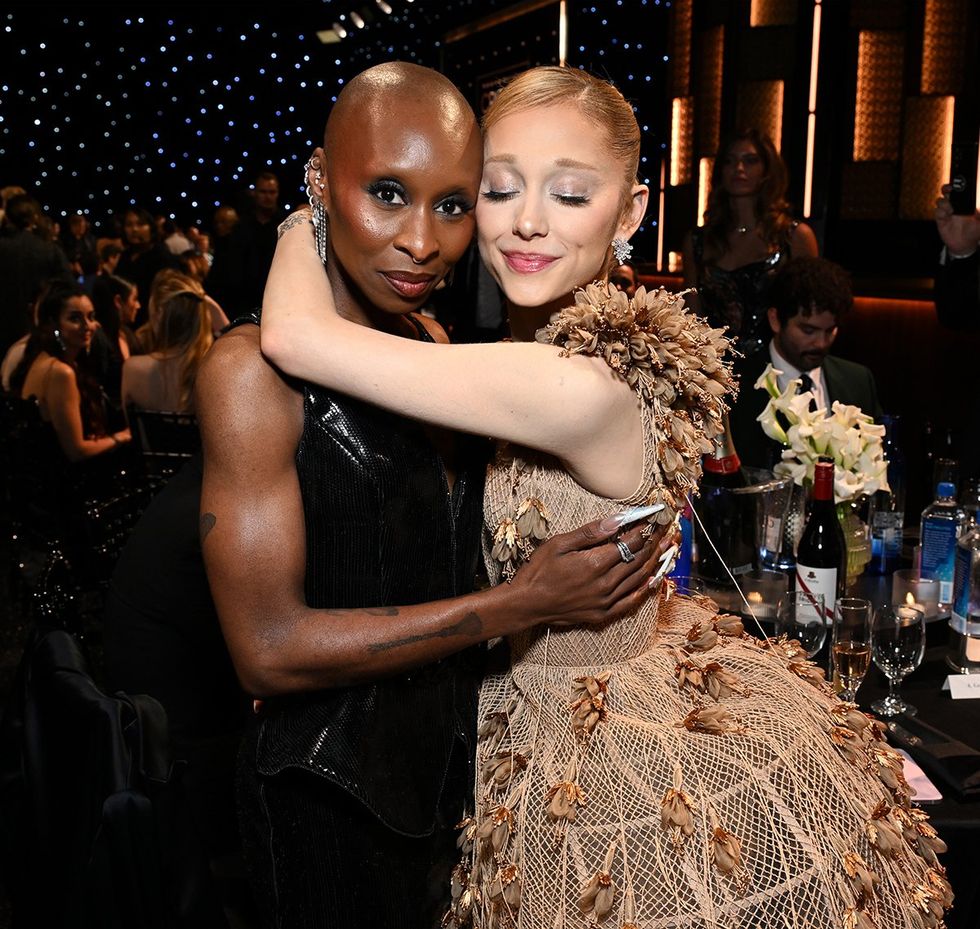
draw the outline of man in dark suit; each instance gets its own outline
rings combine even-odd
[[[849,278],[840,266],[821,258],[808,257],[792,260],[778,273],[771,290],[768,317],[773,336],[768,349],[745,361],[739,369],[741,387],[739,397],[730,414],[730,422],[734,443],[743,464],[751,467],[770,468],[779,460],[782,447],[764,434],[758,419],[769,399],[767,392],[754,386],[769,363],[779,372],[778,383],[782,391],[793,378],[801,381],[799,392],[812,391],[817,406],[829,409],[834,401],[857,406],[880,422],[882,414],[872,373],[867,367],[830,355],[829,351],[836,337],[840,320],[850,311],[853,301]]]

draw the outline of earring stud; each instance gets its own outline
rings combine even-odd
[[[612,244],[612,250],[618,264],[622,264],[630,259],[633,251],[633,246],[626,240],[618,237],[613,239]]]

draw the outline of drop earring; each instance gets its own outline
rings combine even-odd
[[[626,240],[618,237],[613,239],[612,244],[612,250],[618,264],[622,264],[629,260],[633,251],[633,246]]]
[[[56,328],[53,333],[56,340],[61,350],[64,351],[66,350],[66,346],[60,331],[61,330]]]
[[[311,219],[314,230],[314,236],[317,252],[322,262],[327,263],[327,251],[326,247],[327,233],[326,225],[327,219],[321,196],[315,195],[311,186],[307,184],[307,194],[312,213]],[[304,180],[310,169],[315,167],[316,171],[315,182],[322,194],[322,174],[318,165],[314,165],[312,157],[304,166]]]

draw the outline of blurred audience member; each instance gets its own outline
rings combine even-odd
[[[116,274],[137,284],[141,307],[136,323],[142,324],[145,320],[152,282],[159,271],[168,268],[176,268],[178,264],[176,257],[159,241],[152,216],[146,210],[132,207],[125,211],[122,225],[124,250],[116,267]]]
[[[840,266],[821,258],[808,257],[793,260],[780,269],[772,284],[767,319],[771,332],[768,349],[747,359],[742,370],[739,396],[730,414],[730,421],[734,442],[743,464],[751,467],[770,468],[779,460],[781,447],[765,435],[757,419],[769,400],[768,392],[754,386],[769,363],[779,372],[778,383],[782,391],[793,378],[800,381],[798,393],[811,391],[817,406],[829,409],[834,401],[857,406],[880,422],[882,415],[873,374],[867,367],[829,354],[840,323],[852,309],[853,301],[849,276]]]
[[[98,252],[99,265],[98,270],[98,275],[110,275],[115,274],[118,265],[123,252],[123,248],[113,240],[107,240],[101,243]]]
[[[636,270],[631,263],[625,262],[611,269],[609,280],[611,284],[628,295],[629,297],[633,297],[638,285],[638,278]]]
[[[68,261],[74,276],[80,278],[91,272],[85,269],[92,269],[93,262],[97,265],[97,253],[95,237],[90,230],[88,218],[82,213],[77,213],[68,217],[66,225],[60,236],[59,243]]]
[[[278,178],[270,172],[261,172],[255,179],[248,211],[243,214],[229,235],[227,246],[220,251],[216,248],[214,266],[224,306],[232,317],[247,313],[260,306],[266,281],[277,241],[277,225],[285,217],[278,204],[279,190]]]
[[[168,217],[162,217],[161,230],[161,238],[163,243],[172,255],[179,256],[194,247],[191,241],[174,220]]]
[[[24,188],[14,185],[8,185],[0,189],[0,233],[6,232],[6,224],[5,220],[6,206],[9,200],[15,196],[27,194]]]
[[[212,311],[203,290],[197,282],[179,273],[165,274],[154,284],[146,336],[143,340],[148,353],[131,357],[123,364],[121,393],[124,407],[131,405],[150,410],[188,412],[193,411],[193,389],[199,366],[213,342]]]
[[[32,323],[32,306],[44,282],[53,279],[71,280],[71,272],[67,261],[60,248],[33,233],[41,217],[41,209],[36,200],[25,194],[18,194],[11,197],[6,203],[5,221],[9,228],[8,234],[0,238],[0,353],[5,353],[10,346],[30,330]]]
[[[769,137],[755,129],[745,129],[723,142],[715,158],[704,225],[689,232],[684,245],[684,283],[698,290],[685,298],[691,308],[707,318],[713,326],[728,326],[729,335],[738,337],[737,348],[747,358],[764,353],[770,337],[766,314],[770,304],[768,292],[777,269],[792,257],[815,256],[819,251],[811,227],[793,220],[785,197],[788,183],[786,166]]]
[[[140,307],[138,292],[135,284],[115,275],[102,275],[97,278],[93,286],[92,297],[96,320],[100,325],[94,337],[91,352],[94,368],[107,397],[116,410],[121,411],[121,384],[123,363],[130,357],[141,352],[140,344],[132,328]]]
[[[112,451],[131,437],[127,428],[107,435],[102,392],[89,366],[88,351],[96,327],[94,306],[78,284],[54,282],[39,301],[36,323],[27,341],[23,357],[11,377],[11,391],[23,398],[35,398],[42,419],[51,423],[60,446],[69,461],[76,461]]]
[[[232,275],[232,257],[229,253],[232,232],[239,220],[238,212],[230,205],[222,205],[216,209],[212,221],[210,240],[211,266],[208,278],[208,291],[220,305],[230,307],[236,285]]]
[[[942,189],[942,195],[937,201],[935,213],[937,228],[944,244],[935,283],[935,300],[938,319],[942,325],[955,329],[980,328],[980,211],[962,215],[955,215],[949,198],[950,187],[946,184]]]

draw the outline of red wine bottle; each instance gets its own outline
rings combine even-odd
[[[712,454],[704,456],[702,461],[703,471],[696,508],[704,529],[723,556],[720,560],[699,526],[695,534],[698,554],[698,575],[707,581],[728,585],[730,581],[723,559],[735,577],[753,569],[756,558],[754,539],[754,518],[745,511],[752,501],[750,496],[733,492],[749,484],[735,448],[726,414],[723,432],[714,439],[715,445]]]
[[[747,486],[749,482],[741,467],[741,462],[734,445],[730,429],[727,412],[723,419],[724,431],[714,439],[714,449],[712,453],[703,457],[702,463],[703,469],[702,486],[732,488]]]
[[[837,515],[834,500],[834,462],[821,460],[816,464],[810,517],[805,525],[797,550],[797,572],[796,587],[798,591],[824,596],[825,622],[831,624],[837,597],[843,596],[846,574],[846,551],[844,537]]]

